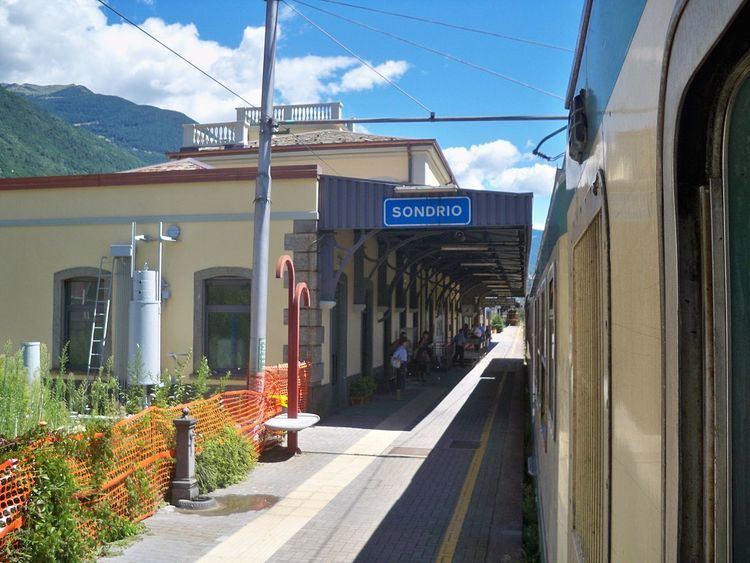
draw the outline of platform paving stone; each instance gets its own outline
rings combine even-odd
[[[371,404],[348,408],[299,435],[303,456],[290,457],[280,450],[270,452],[244,482],[211,494],[218,499],[242,501],[249,495],[269,495],[279,500],[269,508],[219,515],[188,513],[167,506],[145,522],[148,532],[117,556],[102,558],[105,562],[260,561],[288,562],[315,561],[499,561],[520,558],[523,455],[523,392],[522,337],[518,328],[511,327],[495,337],[493,349],[475,367],[433,373],[427,383],[410,382],[402,402],[389,395],[377,396]],[[462,521],[455,514],[470,467],[477,469]],[[453,538],[445,538],[451,521],[461,531]],[[483,428],[488,428],[489,437],[482,450],[478,450]],[[494,419],[484,426],[495,404]]]

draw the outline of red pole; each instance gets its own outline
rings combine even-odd
[[[295,284],[295,271],[292,259],[289,255],[283,255],[277,260],[276,273],[276,278],[282,278],[284,269],[287,269],[289,276],[288,307],[288,375],[287,388],[288,396],[287,419],[297,419],[299,411],[299,380],[298,376],[299,360],[299,337],[300,321],[299,316],[301,303],[304,299],[308,308],[310,303],[310,294],[306,283],[302,282]],[[289,431],[287,437],[287,449],[293,454],[298,453],[298,443],[297,432]]]
[[[288,418],[296,419],[299,411],[299,379],[298,375],[299,365],[299,347],[300,309],[303,299],[308,307],[310,303],[310,294],[306,282],[300,282],[296,284],[293,300],[289,310],[289,347],[288,386]],[[288,432],[288,450],[293,453],[298,453],[298,445],[297,432]]]
[[[299,343],[299,304],[295,295],[289,305],[288,340],[288,400],[287,417],[290,419],[296,419],[298,414],[298,387],[297,383],[298,367]],[[297,453],[298,447],[297,432],[290,431],[287,436],[288,449],[291,454]]]

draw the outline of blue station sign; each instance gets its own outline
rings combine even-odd
[[[388,227],[448,226],[456,226],[469,225],[471,221],[471,199],[466,196],[458,196],[454,197],[390,198],[384,199],[383,216],[383,226]]]

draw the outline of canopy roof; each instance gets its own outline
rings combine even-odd
[[[368,238],[375,238],[382,250],[379,254],[376,267],[386,264],[396,268],[397,277],[415,267],[428,268],[450,278],[452,284],[460,287],[461,298],[517,296],[524,295],[531,235],[532,195],[482,190],[469,190],[452,187],[404,186],[394,183],[328,176],[321,176],[319,195],[319,231],[356,230]],[[441,221],[433,225],[389,226],[387,222],[386,200],[416,204],[420,201],[435,205],[457,199],[467,200],[468,214],[462,224],[447,224]]]

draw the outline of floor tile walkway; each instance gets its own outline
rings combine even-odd
[[[410,383],[401,402],[390,396],[379,396],[370,404],[346,409],[300,435],[301,456],[290,458],[276,451],[258,466],[246,481],[212,494],[220,502],[220,509],[192,514],[166,506],[146,522],[148,533],[118,556],[101,559],[106,562],[269,561],[283,562],[324,561],[487,561],[518,560],[521,546],[521,499],[523,471],[523,395],[522,332],[514,326],[494,338],[492,350],[473,367],[433,373],[427,383]]]

